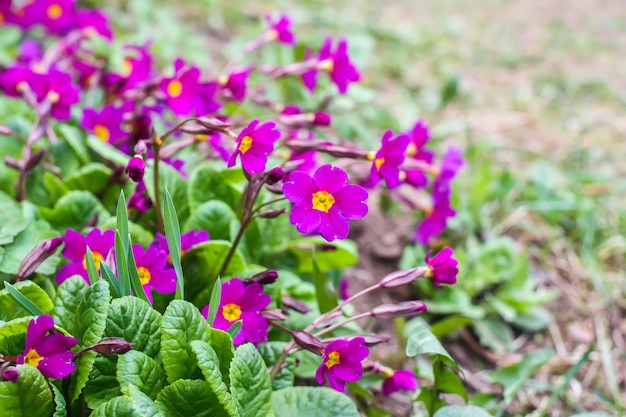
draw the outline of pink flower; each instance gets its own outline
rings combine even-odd
[[[427,245],[431,237],[438,236],[446,228],[448,219],[455,216],[456,212],[451,206],[450,201],[450,196],[451,190],[448,188],[434,187],[432,197],[433,202],[431,207],[427,210],[426,215],[419,224],[415,233],[412,238],[413,242],[419,241],[422,245]]]
[[[267,321],[259,312],[266,308],[271,301],[270,296],[264,293],[262,285],[256,282],[246,285],[238,278],[233,278],[222,284],[221,298],[214,324],[215,328],[226,331],[237,321],[241,321],[242,325],[240,332],[233,338],[233,344],[238,345],[247,342],[251,342],[256,344],[261,341],[267,341],[267,333],[269,325]],[[208,316],[209,304],[201,311],[205,318]]]
[[[335,340],[327,345],[323,354],[323,361],[316,372],[316,378],[319,384],[323,384],[326,376],[332,388],[339,392],[344,392],[346,382],[355,382],[359,380],[363,374],[363,367],[361,362],[369,355],[369,349],[364,345],[365,339],[362,337],[357,337],[349,341],[343,340]]]
[[[450,184],[464,164],[465,160],[462,156],[462,150],[451,146],[445,154],[439,167],[439,173],[434,183],[434,187],[443,188],[450,188]]]
[[[43,25],[51,33],[62,35],[68,32],[74,27],[76,18],[75,5],[73,0],[36,0],[27,5],[24,10],[24,13],[32,24],[37,23]]]
[[[267,162],[268,154],[272,152],[274,147],[274,143],[280,138],[281,134],[275,127],[275,123],[269,122],[263,124],[257,128],[260,120],[254,120],[245,128],[242,131],[236,139],[237,147],[235,151],[231,156],[228,165],[229,168],[235,165],[237,156],[240,156],[243,168],[248,174],[253,175],[259,173],[264,172]]]
[[[406,156],[411,159],[422,161],[428,164],[432,164],[435,154],[433,151],[425,149],[424,147],[430,138],[429,127],[420,119],[409,134],[411,141],[408,146],[406,152]],[[425,173],[419,169],[406,169],[406,182],[420,188],[426,187],[428,184],[428,179]]]
[[[400,135],[392,139],[394,133],[390,130],[384,134],[382,141],[382,145],[373,158],[370,177],[370,185],[377,185],[382,177],[385,181],[389,189],[395,188],[400,185],[400,172],[398,167],[404,162],[405,152],[410,140],[407,135]]]
[[[167,267],[167,256],[164,251],[152,246],[147,251],[140,245],[134,243],[132,249],[136,264],[139,277],[145,293],[151,303],[153,299],[152,294],[152,289],[164,294],[176,292],[176,274],[174,270]]]
[[[57,284],[60,284],[73,275],[77,275],[81,276],[88,282],[85,256],[87,246],[91,250],[96,268],[99,272],[101,262],[105,261],[114,246],[115,232],[111,230],[102,231],[96,228],[88,233],[86,237],[74,230],[68,228],[64,238],[65,246],[61,254],[73,262],[67,264],[61,268],[57,274],[56,280]]]
[[[113,39],[113,34],[109,25],[109,20],[105,14],[100,11],[95,9],[90,10],[84,9],[86,10],[81,10],[76,14],[77,26],[81,29],[89,36],[93,34],[97,34],[110,41]]]
[[[199,244],[205,242],[209,240],[209,233],[204,230],[191,230],[186,232],[181,235],[181,257],[190,249]],[[157,231],[156,236],[156,241],[152,245],[165,251],[167,255],[168,263],[171,263],[171,257],[169,253],[169,249],[166,237],[162,234]]]
[[[134,182],[140,182],[143,178],[145,170],[145,162],[142,156],[137,154],[130,158],[125,171]]]
[[[223,90],[227,90],[230,94],[231,98],[235,101],[242,101],[245,97],[247,80],[249,73],[248,69],[240,72],[232,73],[227,76],[220,76],[218,79],[218,83],[222,88]]]
[[[167,103],[174,114],[178,116],[185,116],[191,114],[200,98],[200,91],[198,82],[200,75],[199,69],[193,66],[184,71],[185,62],[181,59],[177,59],[175,63],[175,75],[171,78],[165,78],[161,81],[160,86],[161,91],[165,94]]]
[[[328,38],[324,41],[317,58],[318,62],[316,68],[302,74],[302,78],[305,85],[310,91],[314,91],[317,81],[317,77],[318,69],[327,72],[337,87],[341,94],[345,94],[349,83],[359,81],[360,75],[357,69],[351,62],[347,53],[347,44],[346,40],[340,40],[335,51],[331,53],[332,45],[332,40]]]
[[[124,110],[121,108],[117,108],[112,105],[107,105],[98,111],[92,108],[85,108],[83,112],[83,117],[81,123],[82,126],[91,132],[102,141],[108,143],[113,144],[120,139],[128,136],[128,132],[124,131],[122,127],[124,120]]]
[[[294,45],[295,43],[294,36],[291,30],[291,21],[286,15],[282,15],[278,21],[274,23],[271,17],[268,15],[266,19],[270,27],[270,35],[272,39],[288,45]]]
[[[395,392],[401,391],[414,391],[417,387],[417,380],[413,372],[409,370],[399,370],[395,371],[391,370],[393,372],[389,375],[387,375],[382,385],[382,392],[384,396],[388,396]]]
[[[75,370],[74,358],[74,354],[69,350],[77,344],[77,339],[57,333],[46,334],[54,328],[54,323],[52,317],[48,315],[42,315],[30,321],[26,333],[26,346],[24,352],[18,356],[17,364],[24,364],[35,367],[40,370],[43,375],[50,378],[58,379],[63,378],[71,374]]]
[[[104,76],[104,85],[108,87],[113,87],[114,91],[124,91],[132,88],[143,82],[147,81],[151,74],[152,68],[152,58],[148,50],[148,46],[141,47],[135,46],[126,46],[125,49],[127,52],[123,62],[121,71],[118,73],[109,73]]]
[[[44,78],[38,78],[39,82],[33,86],[33,90],[36,92],[39,103],[45,99],[49,100],[51,104],[50,115],[56,119],[62,121],[71,119],[70,109],[72,105],[79,102],[79,88],[73,84],[71,74],[52,69]]]
[[[442,288],[440,284],[447,284],[451,285],[457,282],[458,266],[458,261],[452,257],[454,253],[453,249],[449,248],[444,248],[434,256],[431,258],[432,249],[431,251],[430,249],[425,258],[428,270],[425,276],[427,278],[438,288]]]
[[[147,193],[147,189],[144,181],[139,182],[135,191],[131,196],[127,202],[127,206],[129,210],[133,209],[139,212],[146,212],[152,208],[152,201],[149,197]]]
[[[349,184],[346,172],[339,168],[327,164],[317,169],[313,176],[301,171],[295,171],[290,173],[288,181],[283,184],[283,193],[293,204],[290,219],[300,233],[308,234],[317,231],[324,238],[330,242],[336,239],[345,239],[349,231],[349,220],[355,220],[363,218],[368,213],[368,207],[364,202],[368,196],[367,191],[361,186]]]

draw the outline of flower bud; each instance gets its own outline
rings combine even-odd
[[[258,214],[258,217],[268,219],[275,218],[286,212],[286,209],[282,208],[284,209],[270,209],[263,211]]]
[[[376,307],[371,310],[371,315],[376,318],[387,319],[411,316],[426,311],[426,306],[421,300],[415,300],[393,304],[383,304]]]
[[[278,279],[278,272],[275,270],[267,270],[256,274],[249,278],[242,280],[246,286],[256,282],[262,284],[260,285],[265,285],[270,284],[274,282]]]
[[[283,295],[282,301],[285,306],[294,310],[300,313],[305,314],[311,311],[307,304],[288,295]]]
[[[431,257],[432,249],[428,252],[425,259],[427,266],[424,276],[430,280],[436,287],[441,288],[441,284],[453,284],[457,282],[458,266],[458,261],[452,257],[454,253],[453,249],[449,248],[445,248],[438,252],[435,256]]]
[[[122,339],[118,338],[111,337],[102,339],[90,348],[92,350],[98,353],[106,355],[113,354],[123,354],[127,352],[133,348],[133,344],[129,342]]]
[[[145,170],[145,162],[140,154],[135,154],[129,161],[125,171],[134,182],[140,182],[143,178]]]
[[[285,174],[284,169],[281,167],[276,167],[271,169],[268,173],[267,177],[266,182],[269,185],[273,185],[282,180]]]
[[[13,383],[17,383],[20,372],[17,368],[13,366],[9,366],[9,362],[0,365],[0,381],[9,381]]]
[[[54,254],[59,245],[63,242],[63,238],[57,237],[40,242],[31,252],[26,255],[19,268],[17,274],[18,280],[21,280],[29,276],[36,271],[37,268],[47,259]]]
[[[329,114],[322,112],[318,112],[314,114],[314,119],[313,124],[317,126],[329,126],[331,123],[331,117]]]
[[[147,140],[139,140],[135,146],[134,149],[134,153],[139,155],[143,155],[147,154],[148,150]]]
[[[266,319],[272,321],[285,321],[287,320],[287,316],[279,309],[265,309],[267,310],[263,310],[259,313]]]
[[[318,339],[309,333],[299,330],[292,333],[295,343],[304,349],[312,352],[318,355],[321,355],[325,348],[324,344]]]
[[[428,270],[426,267],[419,267],[406,270],[396,271],[387,275],[381,280],[379,284],[381,288],[391,288],[405,285],[425,276]]]

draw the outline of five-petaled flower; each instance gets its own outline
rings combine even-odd
[[[355,382],[359,380],[363,374],[363,367],[361,362],[369,355],[369,349],[364,345],[365,339],[362,337],[357,337],[349,341],[341,339],[333,341],[327,345],[322,356],[324,360],[316,372],[316,378],[319,384],[323,384],[326,376],[332,388],[339,392],[344,392],[346,382]]]
[[[419,224],[412,238],[412,241],[427,245],[431,237],[441,234],[446,227],[448,219],[455,216],[456,212],[451,206],[450,196],[451,192],[450,187],[440,186],[434,184],[432,192],[432,205],[426,209],[426,215]]]
[[[54,322],[51,316],[47,315],[41,315],[35,319],[31,320],[28,326],[26,336],[26,344],[24,352],[18,356],[17,364],[24,364],[35,367],[40,370],[44,376],[57,379],[64,378],[73,372],[75,368],[74,360],[74,354],[69,350],[77,344],[77,339],[57,333],[46,334],[54,328]]]
[[[221,330],[228,330],[236,321],[241,321],[241,329],[237,335],[233,338],[233,343],[237,345],[247,342],[257,343],[261,341],[267,341],[267,334],[269,325],[267,321],[259,312],[266,308],[271,301],[270,295],[264,293],[262,285],[256,282],[246,285],[238,278],[233,278],[222,284],[220,304],[218,308],[214,324],[214,327]],[[208,316],[209,304],[201,311],[205,318]]]
[[[370,185],[376,185],[380,182],[380,178],[383,178],[390,189],[394,188],[400,185],[400,175],[399,166],[404,162],[405,152],[410,141],[409,137],[403,134],[394,138],[391,129],[384,134],[382,141],[382,146],[376,153],[371,156],[372,164],[370,178]]]
[[[147,251],[139,244],[133,244],[132,250],[135,260],[140,281],[143,287],[144,291],[150,302],[153,300],[152,293],[153,289],[162,294],[173,293],[176,289],[176,274],[174,270],[167,267],[167,258],[166,253],[155,246],[151,246]]]
[[[270,27],[269,38],[288,45],[294,45],[295,43],[294,36],[291,30],[291,21],[288,16],[282,14],[277,22],[274,22],[271,16],[267,15],[266,19]]]
[[[385,376],[382,386],[382,393],[384,396],[388,396],[395,392],[401,391],[414,391],[417,387],[418,383],[414,373],[409,370],[394,370],[387,368],[383,373]]]
[[[359,185],[349,184],[346,172],[339,168],[327,164],[317,169],[313,176],[301,171],[295,171],[289,174],[289,180],[283,184],[283,194],[294,204],[289,218],[299,232],[307,234],[317,231],[325,239],[330,242],[336,239],[345,239],[349,231],[349,220],[357,220],[362,218],[368,213],[368,207],[364,202],[368,196],[367,191]]]
[[[85,256],[87,246],[91,250],[96,268],[99,272],[101,262],[104,262],[107,258],[114,245],[115,231],[111,230],[102,231],[96,228],[88,233],[86,237],[76,231],[71,229],[67,229],[64,239],[65,246],[62,252],[63,256],[72,261],[61,268],[57,274],[56,280],[58,285],[73,275],[80,275],[88,282]]]
[[[457,282],[458,266],[458,261],[452,257],[454,253],[453,249],[449,248],[445,248],[438,252],[435,256],[431,257],[432,249],[427,253],[425,260],[428,269],[425,275],[436,287],[441,288],[441,284],[453,284]]]
[[[317,63],[314,69],[312,69],[302,74],[302,78],[305,85],[311,92],[316,88],[318,69],[327,72],[337,87],[341,94],[345,94],[349,83],[359,81],[360,75],[358,71],[349,58],[347,51],[347,41],[342,39],[339,42],[335,51],[331,53],[332,45],[332,40],[328,37],[324,42],[317,57]]]
[[[234,166],[236,162],[237,156],[240,156],[243,168],[248,174],[253,175],[264,171],[267,163],[268,154],[272,152],[275,142],[279,139],[281,135],[280,131],[275,128],[275,123],[271,122],[267,122],[259,126],[259,120],[254,120],[245,128],[244,128],[236,139],[237,147],[231,156],[228,163],[228,167]]]

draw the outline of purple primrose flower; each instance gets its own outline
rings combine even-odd
[[[176,274],[174,270],[167,267],[167,257],[164,251],[152,245],[147,251],[140,244],[133,244],[132,249],[136,264],[139,277],[145,293],[151,303],[153,299],[152,294],[152,289],[163,294],[171,293],[176,291]]]
[[[283,183],[283,194],[294,204],[289,219],[300,233],[307,234],[317,231],[323,238],[330,242],[336,239],[345,239],[349,231],[349,220],[357,220],[362,218],[368,213],[368,207],[364,202],[368,196],[367,191],[361,186],[348,183],[348,177],[345,171],[337,167],[327,164],[317,169],[313,176],[301,171],[294,171],[289,174],[289,180]]]
[[[90,131],[102,141],[108,143],[113,144],[118,140],[128,136],[128,133],[122,129],[124,114],[124,108],[117,108],[112,105],[107,105],[99,111],[91,108],[85,108],[83,112],[83,117],[81,123],[83,127]]]
[[[77,339],[57,333],[46,334],[54,328],[54,322],[51,316],[47,315],[42,315],[30,321],[26,334],[26,344],[24,352],[18,356],[17,364],[24,364],[35,367],[40,370],[43,375],[50,378],[58,379],[66,377],[75,370],[74,354],[69,350],[77,344]]]
[[[315,68],[302,74],[302,78],[305,85],[310,91],[314,91],[317,81],[317,77],[318,69],[327,72],[337,87],[341,94],[345,94],[349,83],[359,81],[360,75],[357,69],[351,62],[347,53],[347,41],[343,39],[339,41],[336,50],[332,53],[332,39],[326,38],[317,57],[318,62]]]
[[[382,392],[384,396],[388,396],[395,392],[401,391],[414,391],[417,387],[418,383],[414,373],[409,370],[399,370],[395,371],[391,370],[390,374],[386,375],[382,385]]]
[[[77,26],[88,36],[95,34],[103,37],[109,41],[113,41],[113,34],[110,27],[108,18],[101,11],[94,9],[90,10],[84,9],[86,10],[81,10],[76,14]]]
[[[370,185],[377,185],[382,177],[385,181],[389,189],[395,188],[400,185],[400,172],[398,167],[404,162],[405,152],[410,140],[408,136],[403,134],[393,138],[393,133],[390,129],[384,135],[382,139],[382,146],[374,155],[371,169],[370,180]]]
[[[413,243],[419,241],[422,245],[427,245],[431,237],[441,234],[447,225],[448,218],[454,217],[456,213],[450,203],[450,188],[434,187],[432,197],[433,202],[431,207],[427,210],[426,215],[419,224],[412,238]]]
[[[451,285],[457,282],[458,266],[458,261],[452,257],[454,253],[453,249],[449,248],[445,248],[438,252],[435,256],[431,257],[432,250],[429,250],[425,258],[428,270],[424,277],[427,278],[438,288],[442,288],[440,284],[447,284]]]
[[[266,19],[270,27],[270,36],[272,40],[275,40],[288,45],[295,45],[295,41],[294,36],[291,30],[291,21],[287,15],[281,15],[280,19],[275,23],[271,17],[267,14]]]
[[[429,127],[421,120],[419,120],[409,134],[411,141],[408,146],[406,152],[406,156],[411,159],[424,162],[431,165],[436,154],[433,151],[425,149],[426,144],[430,138]],[[407,169],[405,172],[406,176],[404,181],[418,188],[422,188],[428,186],[428,179],[424,171],[419,169]]]
[[[88,233],[86,237],[74,230],[68,228],[64,238],[65,246],[62,252],[63,256],[72,261],[61,268],[57,274],[56,280],[57,284],[60,284],[73,275],[77,275],[81,276],[88,282],[85,256],[87,246],[91,250],[96,268],[99,272],[101,262],[105,261],[114,246],[115,235],[115,231],[111,230],[102,231],[96,228]]]
[[[249,70],[245,70],[241,71],[227,75],[220,76],[218,79],[218,84],[223,88],[221,89],[226,90],[230,93],[230,97],[235,101],[241,101],[245,98],[247,85],[247,79],[249,74]]]
[[[355,382],[359,380],[363,374],[363,367],[361,362],[369,355],[369,349],[364,345],[365,339],[362,337],[357,337],[349,341],[340,339],[329,343],[326,347],[322,356],[323,361],[316,371],[316,378],[319,384],[323,384],[326,376],[332,388],[339,392],[344,392],[346,382]]]
[[[240,156],[243,168],[248,174],[253,175],[264,171],[267,163],[268,154],[272,152],[274,147],[274,143],[279,139],[281,135],[280,131],[275,128],[275,123],[271,122],[267,122],[258,127],[259,120],[254,120],[245,128],[244,128],[236,139],[237,147],[231,156],[228,163],[229,168],[235,165],[237,156]]]
[[[196,245],[205,242],[209,240],[209,233],[204,230],[193,230],[186,232],[181,235],[181,258],[185,253],[187,251]],[[157,231],[156,236],[156,240],[153,245],[165,251],[167,255],[168,263],[172,264],[171,263],[171,257],[169,254],[169,248],[167,242],[166,236],[158,232]]]
[[[160,86],[161,91],[165,94],[167,103],[174,114],[178,116],[185,116],[191,114],[197,101],[200,97],[200,93],[198,85],[198,81],[200,76],[200,72],[198,68],[192,66],[186,70],[183,70],[185,64],[182,59],[177,59],[175,63],[175,75],[171,78],[165,78],[161,81]]]
[[[145,171],[145,162],[143,158],[140,154],[137,154],[130,158],[127,166],[124,172],[135,182],[139,183],[143,178]]]

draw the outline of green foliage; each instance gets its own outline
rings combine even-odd
[[[54,406],[52,394],[44,377],[39,370],[27,365],[17,365],[20,375],[16,384],[9,381],[4,381],[0,382],[0,417],[48,417],[53,414]]]
[[[47,293],[40,287],[31,281],[25,281],[17,282],[14,286],[5,281],[4,285],[6,289],[0,290],[0,320],[8,321],[9,320],[30,315],[47,314],[51,312],[53,308],[53,304]]]
[[[328,388],[300,387],[291,387],[274,392],[273,396],[274,412],[275,416],[308,417],[319,417],[321,409],[325,415],[340,417],[359,417],[360,415],[354,403],[346,396]]]
[[[272,415],[272,383],[266,366],[260,354],[252,344],[246,343],[236,350],[230,368],[231,391],[239,411],[239,415],[243,417],[268,416]]]

